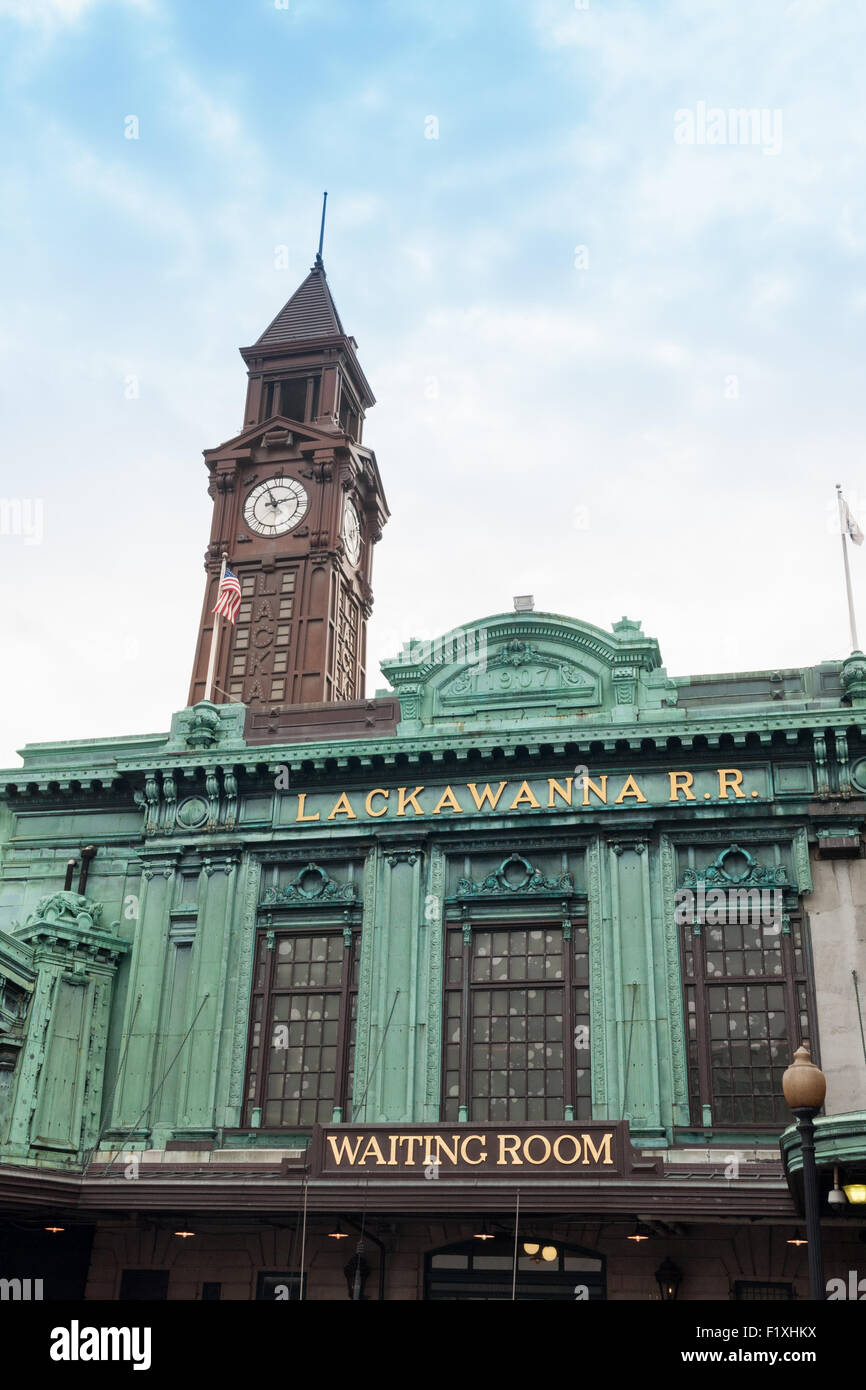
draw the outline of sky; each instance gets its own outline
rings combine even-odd
[[[335,301],[378,400],[365,423],[393,513],[375,555],[368,694],[387,687],[377,665],[413,638],[431,638],[534,594],[536,607],[607,627],[626,614],[658,640],[669,675],[780,668],[843,658],[850,649],[834,485],[839,482],[866,530],[863,339],[866,322],[866,96],[862,79],[866,9],[826,0],[292,0],[0,0],[0,470],[0,656],[3,666],[0,766],[16,766],[23,743],[163,731],[186,699],[202,598],[211,506],[201,454],[240,430],[246,389],[238,347],[253,342],[306,275],[316,249],[322,190],[329,190],[325,261]],[[850,547],[854,597],[866,630],[866,547]]]

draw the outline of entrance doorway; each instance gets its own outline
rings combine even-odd
[[[425,1301],[481,1301],[516,1300],[598,1301],[606,1298],[604,1258],[594,1252],[541,1235],[527,1235],[517,1241],[516,1289],[515,1282],[513,1237],[506,1235],[484,1240],[474,1239],[442,1247],[425,1256]]]

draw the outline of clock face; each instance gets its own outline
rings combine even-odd
[[[274,537],[288,533],[299,524],[307,512],[309,501],[307,493],[303,486],[293,478],[275,477],[259,484],[249,493],[244,504],[243,517],[248,527],[261,536]]]
[[[352,501],[347,499],[344,507],[343,528],[343,538],[347,557],[352,565],[357,565],[360,556],[361,544],[361,528],[357,511]]]

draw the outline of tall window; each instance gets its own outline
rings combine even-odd
[[[447,930],[444,1038],[443,1120],[457,1121],[462,1110],[471,1121],[561,1121],[570,1106],[576,1119],[592,1118],[588,1042],[589,1022],[588,943],[586,923],[574,923],[569,936],[560,924],[471,927],[465,940],[462,924]]]
[[[729,920],[720,925],[683,926],[683,960],[687,1026],[690,1121],[693,1126],[705,1127],[704,1106],[709,1108],[712,1127],[780,1127],[790,1122],[790,1113],[783,1098],[781,1078],[795,1048],[809,1040],[811,1030],[802,925],[797,918],[786,919],[782,928],[730,920],[737,914],[729,912]]]
[[[264,1128],[302,1127],[331,1122],[335,1108],[341,1109],[343,1121],[351,1119],[351,1110],[360,932],[353,932],[348,946],[342,929],[319,932],[297,930],[258,933],[251,1012],[251,1029],[247,1073],[245,1124],[251,1123],[251,1110],[260,1106]]]

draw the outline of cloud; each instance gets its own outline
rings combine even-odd
[[[50,31],[65,26],[75,25],[90,11],[101,6],[110,5],[147,10],[151,9],[151,0],[0,0],[0,17],[10,18],[28,27],[38,27]]]

